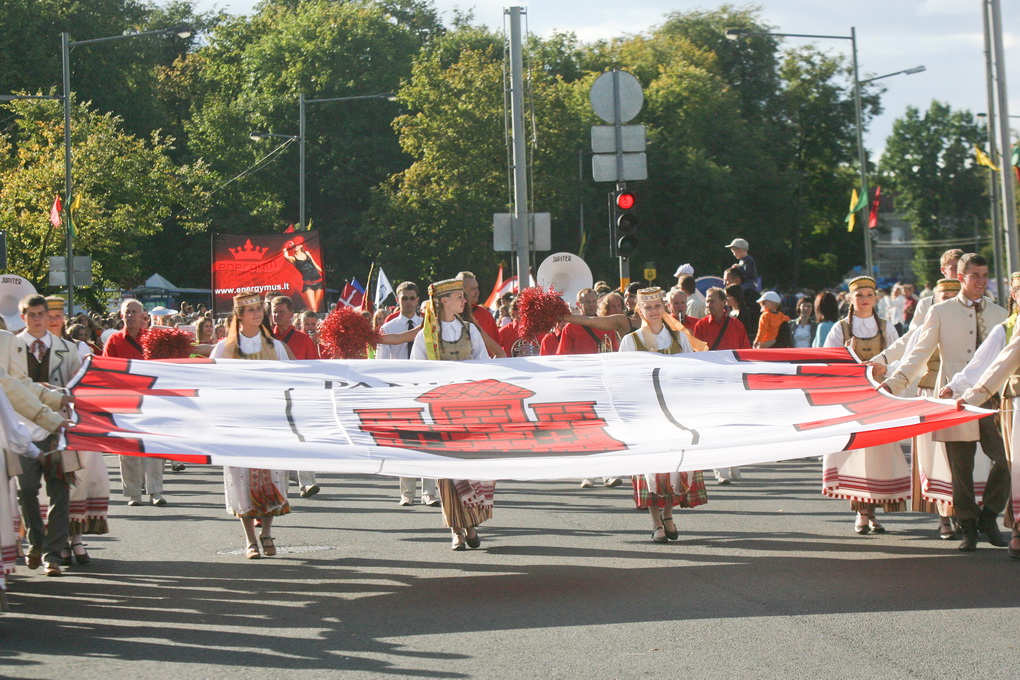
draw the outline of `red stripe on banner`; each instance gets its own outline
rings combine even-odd
[[[807,363],[832,364],[846,363],[853,364],[859,364],[846,348],[778,348],[771,349],[734,350],[733,355],[738,361],[749,362]]]
[[[850,450],[871,447],[891,443],[937,430],[945,427],[958,425],[993,414],[984,414],[967,411],[958,411],[960,415],[930,418],[916,424],[870,432],[861,432],[852,434],[843,450]]]

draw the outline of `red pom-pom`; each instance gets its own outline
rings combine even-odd
[[[517,298],[517,307],[519,318],[518,328],[521,338],[537,338],[553,329],[570,311],[568,306],[561,296],[552,289],[544,290],[538,287],[531,287],[523,290]]]
[[[323,355],[339,359],[365,359],[369,345],[374,346],[379,343],[380,335],[372,326],[371,322],[358,311],[349,306],[339,305],[326,317],[319,330],[319,341],[324,350]]]
[[[194,336],[188,332],[174,328],[164,327],[154,327],[149,329],[142,335],[141,342],[146,360],[174,359],[187,359],[193,352]]]

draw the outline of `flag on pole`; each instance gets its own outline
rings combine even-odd
[[[80,206],[81,200],[81,193],[75,194],[70,208],[72,212],[77,212]]]
[[[383,269],[380,267],[377,283],[375,299],[375,306],[380,309],[389,295],[395,293],[390,282]]]
[[[362,303],[365,289],[355,277],[352,280],[346,283],[341,295],[340,303],[352,307],[360,307]]]
[[[295,231],[295,227],[293,223],[287,227],[283,233],[294,233]]]
[[[845,219],[848,224],[848,232],[852,232],[856,223],[856,213],[866,206],[866,196],[859,196],[856,188],[852,190],[849,212]]]
[[[868,227],[871,229],[876,228],[878,223],[878,216],[880,201],[880,186],[876,186],[869,213]]]
[[[361,311],[373,312],[373,302],[369,295],[366,294],[362,296]],[[373,275],[374,273],[374,261],[370,267],[368,277],[365,288],[370,290]]]
[[[976,163],[980,165],[991,168],[993,171],[997,172],[1001,169],[994,164],[986,153],[979,147],[975,146]]]
[[[49,219],[54,228],[59,228],[62,224],[61,213],[63,209],[62,203],[59,195],[55,197],[49,216]]]
[[[496,282],[492,291],[483,306],[488,309],[492,309],[500,294],[499,292],[503,285],[503,265],[500,263]]]

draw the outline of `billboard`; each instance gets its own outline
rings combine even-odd
[[[279,234],[241,235],[216,234],[214,238],[212,270],[214,294],[214,313],[225,314],[232,312],[232,297],[243,292],[257,292],[264,296],[287,295],[293,300],[295,310],[310,309],[317,312],[324,312],[326,286],[319,235],[317,231]]]

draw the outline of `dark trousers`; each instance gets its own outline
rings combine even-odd
[[[983,498],[983,504],[988,511],[997,514],[1003,512],[1010,493],[1010,473],[1008,468],[1003,440],[993,417],[984,417],[978,421],[982,451],[992,460],[992,466],[988,476]],[[977,442],[956,441],[945,442],[952,476],[953,502],[955,514],[959,520],[978,519],[979,510],[975,497],[973,478],[974,460]]]
[[[59,564],[61,559],[60,552],[67,546],[69,534],[69,486],[58,478],[51,479],[45,478],[40,461],[21,458],[23,472],[18,477],[18,497],[22,513],[28,532],[28,540],[33,551],[42,551],[44,562]],[[44,480],[49,503],[47,522],[43,522],[39,501],[39,491]]]

